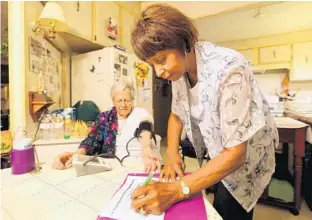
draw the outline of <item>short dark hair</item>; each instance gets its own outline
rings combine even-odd
[[[193,47],[198,40],[198,32],[190,18],[189,18],[177,9],[165,4],[153,4],[145,9],[141,14],[131,34],[131,43],[135,53],[142,61],[154,56],[157,52],[169,49],[178,49],[183,51],[188,50]]]

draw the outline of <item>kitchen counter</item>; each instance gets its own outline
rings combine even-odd
[[[297,112],[293,111],[285,110],[285,112],[287,116],[295,119],[306,123],[312,125],[312,113],[305,113]]]
[[[78,144],[82,142],[85,138],[86,137],[76,137],[74,136],[69,139],[62,139],[64,138],[57,139],[45,140],[39,139],[34,142],[32,143],[37,146],[48,145],[52,145],[69,144]]]

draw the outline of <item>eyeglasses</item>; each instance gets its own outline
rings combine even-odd
[[[132,104],[132,100],[126,99],[119,99],[121,100],[117,100],[117,102],[119,105],[124,104],[128,105]]]

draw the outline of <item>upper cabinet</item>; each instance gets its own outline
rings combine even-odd
[[[306,42],[302,43],[297,43],[293,44],[293,53],[292,70],[290,75],[290,79],[293,80],[312,80],[312,42]]]
[[[253,65],[257,65],[258,63],[258,50],[255,48],[251,49],[239,50],[239,52],[243,54],[244,57],[250,61]]]
[[[122,10],[122,25],[123,23],[122,30],[122,46],[125,47],[126,51],[132,54],[133,50],[131,43],[131,32],[134,27],[135,23],[135,17],[123,9]]]
[[[264,47],[259,49],[260,57],[260,63],[263,64],[275,63],[282,62],[290,62],[291,60],[291,45],[282,45],[280,46]]]
[[[64,11],[65,17],[69,26],[69,32],[70,32],[76,35],[84,38],[88,40],[92,40],[92,2],[84,1],[70,1],[72,2],[66,1],[67,2],[61,1],[63,2],[58,2],[62,7]]]
[[[120,28],[121,22],[119,21],[120,17],[120,9],[119,5],[113,2],[106,2],[98,1],[94,3],[95,5],[95,27],[95,31],[93,39],[94,43],[95,42],[105,46],[110,46],[118,44],[121,44],[121,26]],[[107,30],[109,19],[111,17],[117,21],[117,27],[118,35],[116,40],[114,40],[108,37]]]

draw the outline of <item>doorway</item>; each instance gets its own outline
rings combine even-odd
[[[153,71],[153,99],[154,117],[154,121],[155,133],[159,135],[163,138],[167,136],[168,121],[171,110],[172,94],[172,90],[171,81],[165,80],[161,78],[156,77],[156,75]]]

